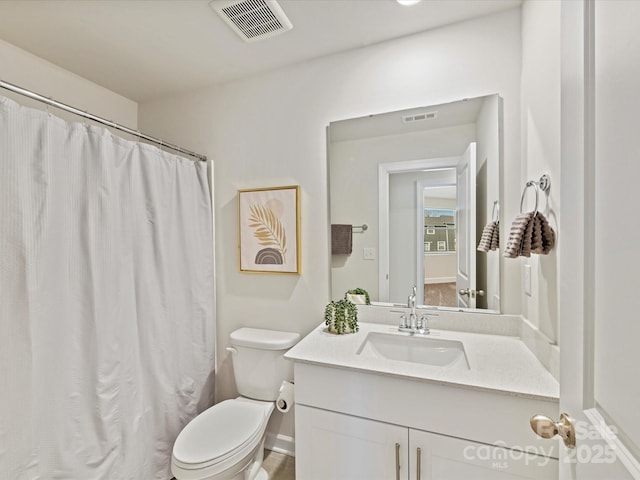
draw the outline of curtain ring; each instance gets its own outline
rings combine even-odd
[[[535,187],[535,207],[533,211],[534,215],[538,212],[539,189],[537,182],[533,181],[528,181],[526,184],[522,194],[520,206],[520,213],[524,213],[523,209],[526,192],[529,187]]]

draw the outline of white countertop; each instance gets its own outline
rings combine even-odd
[[[361,355],[355,353],[370,332],[377,332],[401,335],[412,335],[398,332],[397,327],[392,325],[360,322],[360,331],[354,334],[337,335],[329,332],[323,322],[284,356],[292,361],[332,367],[357,370],[373,374],[389,375],[461,387],[494,391],[500,393],[553,401],[559,398],[559,384],[521,340],[516,337],[443,330],[431,330],[431,334],[427,337],[459,341],[463,343],[470,370],[453,369]]]

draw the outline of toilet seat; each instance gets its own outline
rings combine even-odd
[[[178,436],[173,448],[172,467],[190,471],[206,469],[219,472],[241,461],[245,457],[252,455],[260,442],[269,417],[264,404],[234,400],[226,400],[210,408],[193,419],[182,431]]]

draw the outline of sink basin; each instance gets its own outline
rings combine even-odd
[[[360,355],[441,367],[468,370],[469,366],[463,344],[459,341],[425,337],[399,335],[371,332],[367,336],[358,349],[356,353]]]

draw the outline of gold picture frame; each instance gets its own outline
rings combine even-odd
[[[300,187],[295,185],[291,186],[238,190],[238,255],[240,272],[301,274],[300,223]]]

